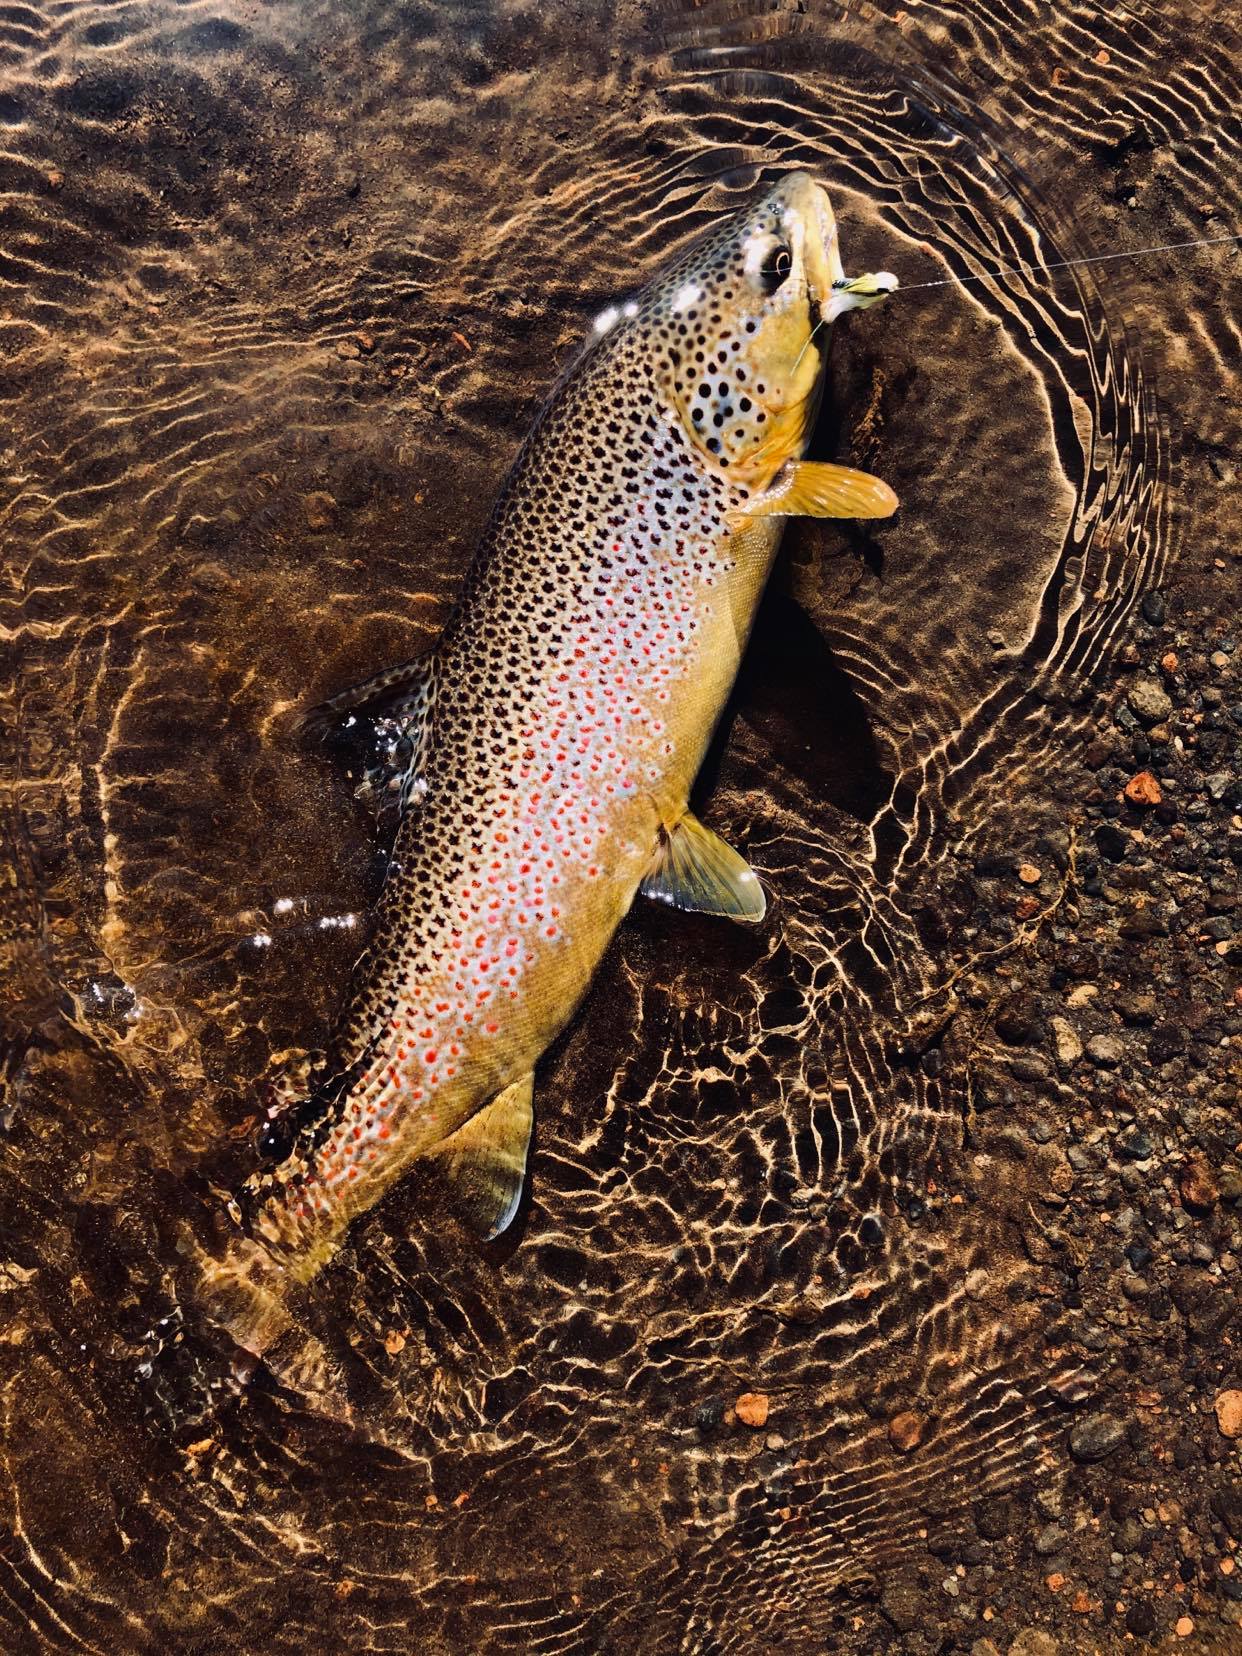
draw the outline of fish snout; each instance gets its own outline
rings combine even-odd
[[[809,172],[797,171],[787,175],[782,184],[786,213],[796,228],[809,300],[812,306],[826,307],[830,301],[835,283],[843,278],[836,220],[827,191]]]

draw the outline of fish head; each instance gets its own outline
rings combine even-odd
[[[827,324],[848,305],[835,218],[826,190],[805,171],[787,173],[747,207],[707,233],[643,294],[638,317],[656,332],[659,391],[705,463],[745,485],[763,487],[790,458],[801,455],[815,415],[826,360]]]

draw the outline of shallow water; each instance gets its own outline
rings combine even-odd
[[[417,1179],[359,1225],[318,1293],[313,1331],[350,1375],[358,1429],[350,1434],[259,1385],[241,1388],[200,1328],[178,1246],[249,1169],[266,1087],[327,1038],[383,862],[342,770],[292,739],[292,710],[417,649],[434,634],[524,430],[592,316],[781,167],[810,167],[832,192],[849,270],[894,269],[906,284],[1210,233],[1200,206],[1237,188],[1219,117],[1235,97],[1226,30],[1143,9],[880,7],[151,4],[0,8],[4,441],[3,741],[6,877],[0,884],[5,1220],[6,1609],[15,1649],[441,1649],[758,1651],[821,1648],[851,1586],[909,1550],[930,1504],[950,1513],[1042,1464],[1083,1373],[1043,1345],[1038,1308],[1014,1290],[1030,1267],[980,1205],[970,1040],[955,1032],[956,983],[1040,916],[1007,917],[1008,937],[967,935],[960,888],[980,844],[1046,844],[1053,863],[1071,854],[1058,782],[1138,600],[1185,557],[1184,433],[1224,443],[1232,416],[1213,392],[1231,344],[1211,252],[913,291],[839,327],[819,445],[887,478],[904,511],[875,529],[796,523],[703,787],[710,818],[762,872],[772,904],[757,933],[644,909],[623,927],[584,1009],[539,1073],[531,1204],[503,1245],[473,1248]],[[935,1440],[913,1461],[894,1460],[884,1423],[911,1406],[935,1413]],[[774,1437],[716,1430],[724,1407],[749,1389],[772,1397]],[[1126,208],[1127,166],[1158,141],[1163,167],[1141,214]]]

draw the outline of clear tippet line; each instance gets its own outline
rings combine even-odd
[[[1042,264],[1022,264],[962,277],[953,277],[911,284],[903,284],[896,292],[902,293],[948,285],[963,285],[967,283],[994,279],[1003,275],[1055,270],[1140,256],[1154,253],[1235,243],[1242,239],[1238,233],[1223,236],[1158,245],[1093,256],[1087,256]]]

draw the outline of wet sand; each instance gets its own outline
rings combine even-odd
[[[434,637],[520,437],[594,315],[781,166],[810,166],[834,193],[849,270],[892,268],[906,285],[1238,229],[1237,21],[1190,8],[951,7],[160,4],[0,7],[2,525],[0,604],[0,1641],[6,1651],[940,1652],[1242,1650],[1239,1364],[1239,754],[1237,253],[1221,247],[909,292],[839,327],[818,447],[889,479],[904,509],[881,526],[795,523],[701,792],[701,810],[761,871],[771,907],[754,933],[644,907],[626,923],[581,1014],[538,1073],[531,1197],[504,1243],[472,1245],[430,1180],[413,1180],[357,1227],[305,1310],[307,1327],[347,1378],[352,1430],[238,1366],[197,1314],[186,1245],[218,1230],[272,1088],[326,1041],[379,883],[384,850],[340,763],[297,743],[292,713]]]

